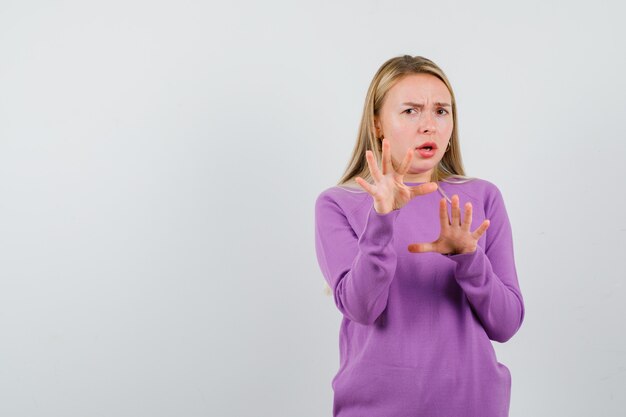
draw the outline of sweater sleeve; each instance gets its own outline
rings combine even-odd
[[[464,291],[470,303],[481,322],[488,336],[491,340],[503,343],[509,340],[521,326],[524,318],[525,311],[524,304],[518,281],[514,259],[512,232],[502,196],[498,188],[494,186],[486,205],[486,219],[490,219],[490,225],[486,232],[486,239],[485,250],[479,244],[476,250],[471,253],[452,255],[448,258],[456,262],[455,278]]]
[[[397,262],[397,255],[393,246],[393,227],[399,211],[395,210],[385,214],[378,214],[372,205],[368,213],[364,229],[358,237],[341,207],[327,195],[322,194],[317,198],[315,211],[316,254],[322,272],[333,292],[336,306],[345,317],[355,322],[366,325],[373,324],[387,306],[389,288],[395,273]]]

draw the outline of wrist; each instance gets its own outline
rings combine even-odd
[[[375,203],[373,206],[375,212],[380,215],[385,215],[390,213],[395,210],[391,209],[385,209],[381,207],[377,207]]]
[[[476,249],[475,247],[471,249],[466,249],[459,252],[458,254],[463,254],[474,253]]]
[[[450,253],[444,254],[447,256],[452,256],[457,255],[474,253],[476,251],[476,247],[472,247],[474,248],[465,248],[460,250],[456,250]]]

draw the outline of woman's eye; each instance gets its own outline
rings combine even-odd
[[[450,113],[446,110],[447,109],[441,108],[437,110],[438,114],[443,115]],[[413,108],[411,108],[406,110],[403,112],[410,114],[416,114],[414,113],[410,113],[413,111],[417,112],[417,110]]]

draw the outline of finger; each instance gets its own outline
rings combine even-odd
[[[450,226],[450,223],[447,210],[447,203],[444,197],[440,201],[440,221],[442,229]]]
[[[468,231],[469,231],[471,226],[472,220],[472,206],[470,202],[465,203],[465,212],[463,224],[462,229]]]
[[[382,175],[387,175],[393,167],[391,159],[390,145],[388,139],[384,137],[383,141],[382,150]]]
[[[375,195],[375,191],[374,187],[362,178],[360,177],[356,177],[355,180],[363,189],[371,195],[373,196]]]
[[[399,173],[397,174],[403,175],[407,172],[412,160],[414,150],[410,149],[409,149],[397,172]]]
[[[372,151],[368,150],[367,152],[366,150],[366,157],[368,165],[372,178],[377,182],[381,182],[382,180],[382,176],[378,167],[378,165],[374,158]]]
[[[436,191],[439,185],[435,182],[429,182],[427,183],[410,187],[411,192],[411,196],[412,198],[419,195],[423,195]]]
[[[436,251],[436,246],[434,242],[430,243],[419,243],[409,244],[408,247],[408,251],[412,253],[432,252]]]
[[[460,226],[460,214],[459,199],[458,195],[454,194],[452,198],[452,207],[451,209],[452,213],[451,215],[452,219],[451,224],[454,226]]]
[[[486,220],[473,232],[472,236],[477,240],[482,236],[489,226],[490,224],[490,220]]]

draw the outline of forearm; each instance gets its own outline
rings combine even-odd
[[[505,283],[493,270],[491,262],[481,246],[477,246],[476,252],[454,255],[447,257],[456,262],[455,277],[475,311],[490,339],[502,343],[507,341],[515,334],[522,324],[524,313],[523,299],[519,290],[516,286]],[[515,274],[514,265],[509,265],[507,275]],[[517,282],[516,277],[508,276],[506,282]]]
[[[372,206],[368,213],[368,217],[363,231],[356,241],[348,242],[342,242],[346,235],[338,235],[334,238],[328,234],[318,237],[318,257],[323,271],[333,290],[336,305],[343,315],[353,321],[363,324],[372,324],[380,315],[387,305],[389,289],[395,273],[397,262],[397,255],[393,246],[393,225],[398,214],[397,210],[384,214],[378,214]]]

